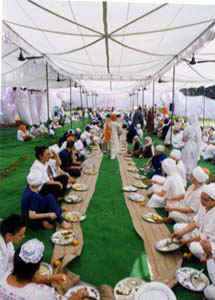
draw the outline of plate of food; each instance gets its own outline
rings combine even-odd
[[[141,181],[137,181],[133,183],[133,187],[134,186],[141,189],[147,188],[147,186]]]
[[[143,195],[136,193],[132,193],[134,194],[130,194],[128,195],[128,199],[134,201],[138,202],[142,202],[146,199],[145,198]]]
[[[184,287],[188,289],[193,291],[200,292],[204,290],[209,284],[209,280],[205,274],[200,271],[196,269],[187,267],[182,267],[184,268],[179,268],[176,272],[176,278],[179,283]]]
[[[142,175],[137,174],[139,175],[134,175],[134,178],[138,180],[141,180],[146,179],[146,176]]]
[[[73,240],[76,239],[75,233],[73,231],[69,230],[60,230],[56,232],[52,235],[52,239],[51,237],[53,243],[60,245],[67,245],[72,244]]]
[[[86,219],[86,215],[85,215],[80,212],[76,211],[71,211],[73,212],[67,212],[63,213],[63,216],[66,221],[71,222],[78,222],[82,221]]]
[[[142,286],[144,283],[144,281],[142,279],[129,277],[122,280],[117,283],[114,289],[114,295],[116,300],[121,299],[127,299],[123,297],[129,296],[135,294],[141,285]]]
[[[131,185],[127,186],[123,186],[123,191],[126,192],[136,192],[137,190],[137,188]]]
[[[141,286],[138,290],[135,295],[135,300],[159,300],[157,299],[164,300],[177,300],[175,295],[174,293],[167,285],[160,282],[158,282],[154,281],[154,282],[147,283]]]
[[[78,203],[82,201],[83,199],[80,195],[70,194],[66,196],[65,195],[64,201],[68,203]]]
[[[137,173],[139,171],[135,168],[137,167],[131,167],[127,169],[129,173],[130,172],[133,173]]]
[[[86,288],[88,292],[90,298],[91,297],[92,299],[99,300],[100,300],[100,294],[98,290],[94,287],[86,284],[80,284],[78,285],[77,285],[71,288],[66,292],[65,297],[68,298],[70,297],[75,293],[81,289],[85,289]]]
[[[142,218],[146,221],[152,223],[159,223],[163,222],[163,218],[157,214],[155,213],[149,213],[142,215]]]
[[[132,161],[128,161],[127,165],[128,163],[128,166],[135,166],[135,163]]]
[[[163,239],[156,242],[155,247],[158,251],[163,252],[170,252],[178,250],[182,245],[180,244],[179,240],[175,239],[168,238],[164,239]]]
[[[53,269],[51,265],[47,263],[43,262],[40,264],[40,267],[38,271],[39,276],[40,275],[44,275],[51,276],[53,273]]]
[[[74,184],[73,184],[72,188],[76,191],[87,191],[88,190],[88,186],[86,184],[76,183]]]
[[[96,175],[97,173],[97,171],[93,169],[86,169],[84,172],[84,174],[89,175]]]

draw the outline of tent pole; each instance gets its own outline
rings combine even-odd
[[[71,79],[69,80],[70,86],[70,124],[72,130],[72,83]]]
[[[47,101],[47,121],[49,124],[49,118],[50,114],[49,109],[49,89],[48,74],[48,62],[46,62],[46,87]]]
[[[203,90],[203,129],[205,126],[205,87]]]
[[[81,113],[82,125],[84,128],[84,124],[83,113],[83,104],[82,93],[82,89],[80,85],[80,93],[81,107]]]
[[[144,92],[144,88],[142,88],[142,110],[144,110],[144,106],[145,104],[144,105],[145,100],[144,95],[145,97]]]
[[[138,92],[138,90],[136,96],[137,94],[137,108],[139,104],[139,102],[138,95],[139,97]]]
[[[134,111],[134,98],[135,94],[133,92],[132,97],[133,95],[132,102],[132,106],[133,106],[132,110]]]
[[[187,90],[186,88],[185,101],[185,115],[187,118]]]
[[[155,101],[155,82],[153,79],[153,84],[152,97],[152,106],[154,109]]]
[[[173,118],[175,106],[175,102],[174,104],[175,100],[175,63],[173,66],[173,78],[172,93],[172,109],[171,120],[170,127],[171,125],[171,130],[170,143],[172,146],[172,141],[173,125],[172,127],[173,122]]]

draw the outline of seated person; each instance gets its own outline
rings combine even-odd
[[[141,124],[138,123],[137,126],[137,134],[141,140],[143,137],[143,131],[141,127]]]
[[[126,139],[127,143],[132,144],[134,136],[135,136],[137,135],[137,131],[135,126],[132,122],[129,126],[128,131],[126,137]]]
[[[154,150],[153,152],[153,146],[151,137],[145,137],[144,142],[144,144],[141,150],[141,152],[140,157],[143,158],[152,158]]]
[[[28,227],[34,229],[38,229],[42,228],[47,229],[53,229],[53,224],[56,220],[60,224],[62,228],[67,229],[71,228],[71,224],[67,223],[62,216],[62,211],[60,207],[57,203],[56,198],[51,194],[47,194],[46,196],[39,194],[39,189],[41,182],[40,176],[37,177],[35,173],[32,174],[30,173],[27,178],[28,185],[25,189],[23,196],[21,205],[22,215]]]
[[[169,217],[175,221],[177,223],[190,223],[194,220],[193,219],[197,214],[199,210],[201,202],[201,193],[205,183],[208,179],[208,175],[205,171],[205,170],[198,166],[193,170],[191,176],[190,174],[190,178],[191,184],[187,190],[184,198],[181,202],[179,207],[172,207],[170,203],[170,205],[166,207],[166,209],[169,213]]]
[[[68,181],[68,176],[64,174],[57,176],[55,176],[52,169],[48,163],[51,157],[48,147],[42,146],[40,147],[35,147],[35,153],[36,159],[33,164],[31,168],[29,173],[33,177],[39,177],[41,183],[39,187],[40,194],[45,195],[49,194],[49,193],[53,194],[56,198],[56,199],[61,198],[63,197],[66,190],[67,185]]]
[[[170,158],[171,158],[176,161],[176,163],[179,173],[181,176],[184,183],[185,188],[187,186],[186,171],[184,164],[181,158],[181,151],[176,149],[173,149],[170,154]]]
[[[85,150],[84,145],[82,140],[83,138],[83,133],[80,137],[76,138],[76,140],[74,144],[74,150],[76,151],[77,155],[77,160],[80,161],[84,161],[85,159]]]
[[[135,157],[139,157],[140,153],[142,153],[142,149],[141,151],[142,148],[139,136],[137,134],[135,137],[134,135],[133,142],[133,147],[132,151],[129,151],[126,153],[130,154]]]
[[[75,131],[75,135],[74,133],[75,140],[79,140],[81,135],[81,129],[80,128],[76,128]]]
[[[213,257],[215,253],[215,221],[214,223],[215,215],[215,183],[212,183],[204,186],[202,190],[201,197],[201,204],[198,213],[194,218],[192,223],[188,224],[178,223],[174,225],[174,232],[170,237],[179,239],[182,244],[186,244],[193,255],[195,256],[203,262],[206,262],[207,256],[206,252],[202,246],[202,241],[208,238],[212,251]]]
[[[179,207],[181,203],[179,203],[183,198],[184,200],[185,192],[184,185],[181,177],[179,173],[178,172],[177,167],[175,161],[170,158],[166,158],[168,159],[163,160],[161,164],[162,164],[162,173],[166,175],[167,176],[164,185],[162,186],[162,190],[159,192],[155,191],[152,196],[147,205],[149,207],[164,207],[165,205],[175,207]]]
[[[0,279],[5,273],[10,272],[13,270],[13,259],[15,251],[13,243],[19,243],[24,237],[26,229],[26,226],[24,221],[19,215],[13,214],[8,217],[2,221],[0,229],[0,262],[1,266],[0,271]]]
[[[19,125],[17,133],[17,140],[20,141],[27,141],[32,139],[32,136],[28,133],[25,125],[21,124],[22,125]]]
[[[167,156],[164,152],[165,152],[165,147],[162,145],[157,145],[155,150],[156,152],[154,156],[152,158],[149,164],[154,168],[154,170],[151,176],[152,178],[155,175],[160,175],[162,176],[161,162],[168,157]]]
[[[35,283],[35,278],[40,267],[43,258],[44,248],[43,243],[36,239],[31,239],[26,242],[20,247],[16,251],[14,255],[14,267],[13,272],[6,272],[0,280],[0,291],[1,299],[34,300],[42,299],[47,300],[66,299],[64,296],[60,296],[53,288],[48,286],[49,285]],[[67,298],[69,300],[80,300],[87,299],[88,295],[87,291],[84,289],[82,289],[72,294],[73,295]],[[65,274],[61,282],[68,279]],[[57,274],[53,274],[52,276],[60,276]]]
[[[210,140],[209,139],[208,144],[205,149],[202,155],[204,160],[210,160],[215,159],[215,133],[214,133]]]
[[[67,144],[66,149],[62,150],[59,154],[62,163],[61,168],[62,170],[69,173],[71,176],[78,177],[81,175],[82,167],[80,162],[76,162],[74,158],[73,153],[74,142],[67,142]]]

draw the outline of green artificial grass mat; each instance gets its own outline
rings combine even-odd
[[[108,284],[114,287],[117,282],[123,278],[131,276],[139,277],[145,280],[150,280],[149,270],[148,269],[144,247],[144,243],[134,230],[130,216],[123,196],[122,185],[119,168],[118,160],[111,160],[106,156],[104,156],[101,165],[96,185],[96,189],[87,211],[87,220],[82,223],[82,227],[84,238],[84,248],[80,257],[75,259],[69,266],[72,271],[80,275],[82,280],[97,285]]]

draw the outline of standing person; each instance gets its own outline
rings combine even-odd
[[[104,125],[104,136],[105,150],[109,152],[110,150],[110,141],[111,135],[110,122],[111,124],[110,116],[111,115],[107,114],[107,119]]]
[[[198,119],[197,115],[191,115],[189,119],[189,125],[185,128],[183,136],[184,147],[182,151],[182,160],[184,164],[186,166],[186,170],[187,176],[191,174],[193,169],[196,167],[198,162],[200,158],[201,142],[201,131],[200,127],[198,123]]]
[[[111,159],[115,159],[118,154],[120,150],[119,136],[121,135],[121,131],[119,123],[117,122],[117,118],[116,114],[112,114],[111,117],[110,128],[111,132],[110,145],[110,149]]]
[[[141,107],[138,107],[134,114],[133,118],[133,122],[135,125],[140,124],[141,124],[142,129],[144,124],[143,117],[143,115]]]
[[[0,231],[0,266],[1,264],[0,273],[0,278],[7,272],[11,272],[13,268],[13,259],[15,251],[14,248],[13,243],[19,243],[24,237],[26,229],[25,224],[23,220],[19,215],[13,214],[8,217],[2,221]]]

